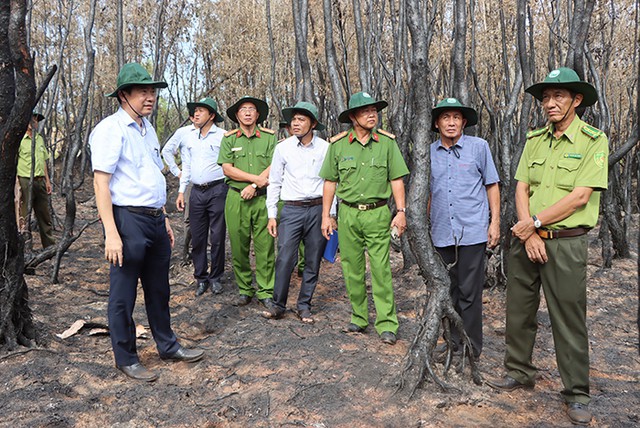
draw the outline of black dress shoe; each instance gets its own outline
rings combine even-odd
[[[585,426],[590,424],[592,417],[592,415],[587,405],[582,403],[572,402],[573,403],[568,403],[567,414],[571,421],[575,425],[580,425]]]
[[[534,387],[534,384],[525,384],[521,383],[515,379],[510,376],[506,375],[502,379],[492,380],[486,380],[486,384],[495,389],[503,391],[510,392],[522,388],[530,389]]]
[[[364,333],[365,329],[364,327],[361,327],[353,323],[349,323],[346,328],[346,331],[352,333]]]
[[[391,345],[395,345],[395,344],[397,340],[396,335],[392,332],[388,331],[384,331],[386,332],[381,333],[380,337],[383,343],[385,343]]]
[[[204,355],[204,351],[196,349],[188,349],[181,346],[177,351],[169,355],[161,356],[161,359],[166,360],[180,361],[189,362],[195,362],[201,359]]]
[[[158,377],[156,373],[152,372],[145,368],[142,364],[138,362],[132,365],[124,366],[117,366],[117,368],[129,377],[134,379],[139,380],[150,382],[155,381]]]
[[[248,305],[251,301],[252,300],[252,296],[241,294],[243,295],[240,295],[237,301],[237,305],[240,306],[244,306]]]
[[[271,309],[274,305],[274,303],[272,299],[270,298],[265,298],[263,299],[259,299],[260,303],[267,309]]]
[[[219,280],[212,280],[211,283],[211,289],[213,294],[220,294],[224,291],[223,290],[222,286]]]
[[[197,289],[195,294],[196,296],[200,296],[206,292],[210,285],[209,281],[207,280],[202,280],[198,281]]]

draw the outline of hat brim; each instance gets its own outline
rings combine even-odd
[[[168,87],[168,83],[161,81],[146,81],[142,82],[129,82],[120,86],[114,91],[112,93],[105,95],[108,97],[116,97],[118,92],[127,88],[134,86],[150,86],[163,89]]]
[[[221,114],[214,109],[209,105],[205,103],[196,102],[194,103],[187,103],[187,107],[189,111],[190,116],[194,116],[196,107],[202,107],[207,109],[211,112],[215,114],[215,116],[214,121],[218,123],[225,121]]]
[[[366,104],[356,107],[348,109],[342,112],[338,117],[339,122],[348,124],[352,123],[350,118],[350,114],[356,111],[361,108],[367,107],[371,105],[375,105],[378,112],[379,112],[388,106],[388,103],[385,101],[375,101],[368,104]]]
[[[438,118],[444,111],[451,110],[458,110],[462,112],[463,116],[466,120],[465,128],[476,125],[478,121],[477,113],[474,108],[459,106],[461,107],[446,106],[441,107],[437,107],[432,109],[432,125],[431,130],[434,132],[439,132],[438,128],[436,128],[436,122]]]
[[[314,115],[311,111],[306,109],[302,108],[289,107],[282,110],[282,115],[288,124],[290,124],[293,118],[293,117],[296,112],[302,112],[306,116],[316,121],[316,125],[314,130],[318,131],[322,131],[326,129],[325,125],[320,122]]]
[[[579,107],[586,107],[594,105],[598,100],[598,95],[596,90],[590,83],[580,81],[576,82],[567,82],[563,83],[559,82],[544,82],[535,84],[525,89],[525,92],[530,94],[539,101],[542,101],[543,91],[548,88],[555,88],[566,89],[576,93],[579,93],[583,95],[583,99]]]
[[[39,113],[34,113],[33,112],[32,117],[36,117],[38,122],[43,121],[45,119],[44,115],[43,115]]]
[[[262,123],[267,119],[269,111],[269,107],[265,101],[256,98],[250,97],[243,97],[230,107],[226,111],[227,115],[230,119],[236,123],[239,123],[237,116],[238,111],[240,106],[244,103],[251,103],[255,105],[259,113],[259,116],[256,122],[258,124]]]

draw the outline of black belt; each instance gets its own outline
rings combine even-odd
[[[355,208],[361,211],[365,211],[370,210],[381,207],[387,204],[387,200],[382,200],[372,203],[352,203],[342,200],[341,203],[345,205],[350,207]]]
[[[224,182],[224,178],[222,179],[221,179],[206,183],[202,184],[197,184],[193,183],[193,187],[194,187],[199,190],[203,191],[208,189],[208,188],[216,186]]]
[[[158,217],[162,215],[163,214],[163,210],[164,209],[160,208],[140,207],[128,206],[124,206],[126,207],[121,207],[126,209],[130,212],[138,214],[141,214],[153,217]]]
[[[322,197],[306,200],[284,201],[283,200],[284,205],[303,207],[309,207],[314,206],[321,205],[323,201]]]
[[[588,233],[590,229],[581,227],[576,228],[555,230],[538,229],[537,233],[541,238],[546,239],[554,239],[580,236]]]
[[[266,188],[258,188],[257,190],[256,188],[256,192],[255,196],[263,196],[267,194]],[[230,190],[231,189],[239,193],[243,190],[241,190],[230,186]]]

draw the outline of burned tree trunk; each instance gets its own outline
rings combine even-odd
[[[13,0],[0,2],[0,40],[7,41],[0,44],[0,83],[0,226],[0,244],[3,275],[0,276],[0,346],[12,349],[19,345],[34,346],[35,332],[31,313],[28,303],[28,291],[24,276],[24,261],[23,244],[19,238],[14,210],[13,191],[16,177],[17,154],[21,139],[25,132],[32,112],[36,92],[33,65],[26,39],[25,19],[27,3],[23,0]]]
[[[295,39],[296,53],[297,62],[299,62],[301,74],[300,76],[301,80],[297,82],[295,95],[296,101],[300,101],[304,100],[310,102],[315,102],[314,96],[313,85],[311,74],[311,69],[308,57],[307,48],[308,27],[307,22],[309,11],[308,0],[292,1]]]

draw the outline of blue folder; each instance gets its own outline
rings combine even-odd
[[[332,235],[327,243],[323,256],[328,262],[333,263],[335,262],[338,249],[338,231],[334,230]]]

